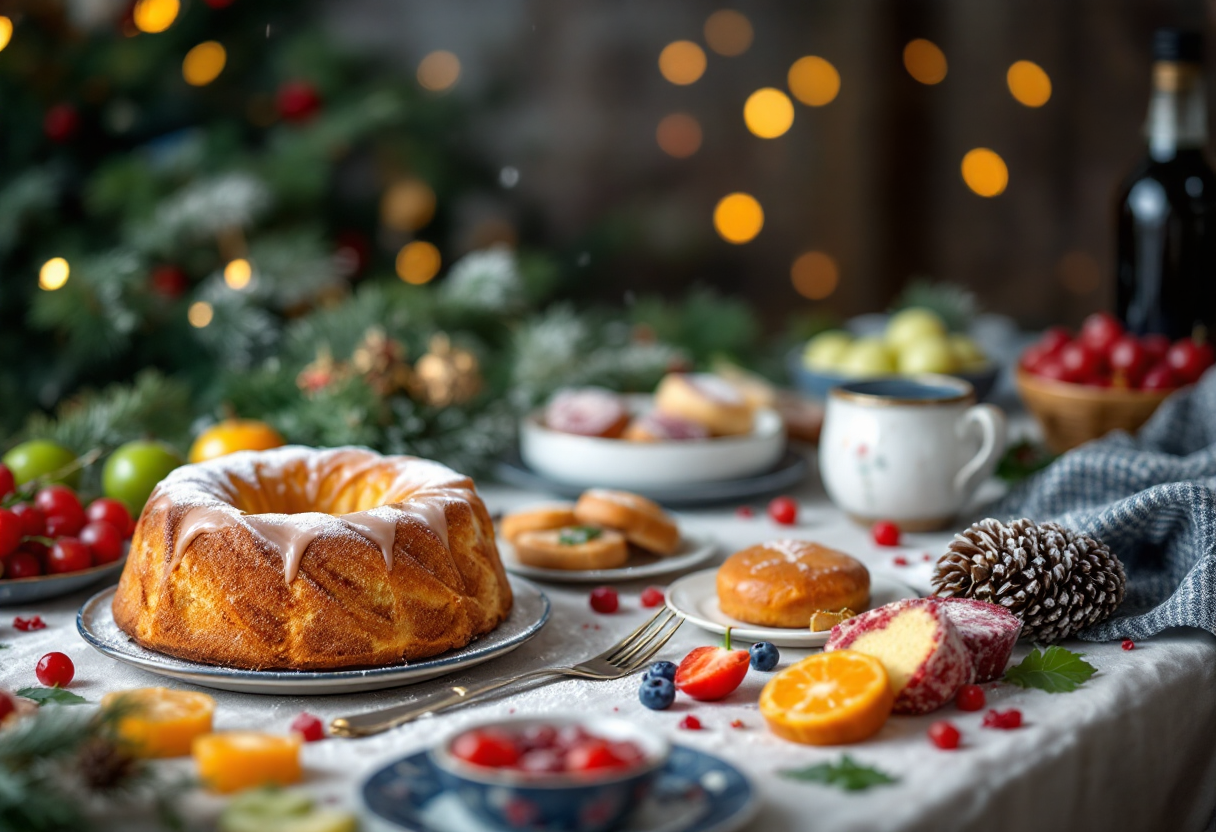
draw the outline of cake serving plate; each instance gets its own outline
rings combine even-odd
[[[118,561],[68,573],[0,580],[0,606],[23,605],[76,592],[103,581],[117,579],[126,561],[125,553]]]
[[[410,685],[474,666],[509,653],[536,635],[550,617],[550,602],[543,592],[531,582],[516,576],[509,576],[514,602],[508,618],[494,630],[463,647],[429,659],[378,667],[330,671],[250,670],[220,667],[173,657],[141,647],[116,625],[111,607],[116,588],[112,586],[94,595],[81,608],[77,617],[77,629],[88,644],[109,657],[146,671],[206,687],[244,693],[310,695],[353,693]]]
[[[689,569],[711,559],[717,552],[717,545],[711,537],[702,535],[682,535],[679,549],[670,556],[660,556],[642,552],[635,547],[631,547],[629,559],[624,566],[609,569],[587,570],[564,570],[530,566],[520,562],[511,543],[501,537],[496,540],[504,567],[508,572],[537,580],[555,583],[609,583],[652,578]]]

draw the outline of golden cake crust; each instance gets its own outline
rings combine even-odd
[[[112,608],[117,624],[143,647],[195,661],[251,669],[329,669],[386,664],[429,657],[464,645],[495,628],[509,613],[513,597],[496,548],[492,522],[470,479],[429,461],[350,448],[324,450],[290,447],[268,451],[240,453],[176,470],[157,487],[139,519]]]
[[[859,612],[868,608],[870,583],[868,571],[863,564],[848,555],[809,541],[777,540],[750,547],[732,555],[723,563],[717,574],[717,589],[719,604],[723,613],[744,622],[768,627],[807,628],[815,611],[838,611],[844,608]]]

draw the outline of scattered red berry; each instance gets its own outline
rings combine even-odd
[[[1022,715],[1020,711],[1016,709],[1011,709],[1006,711],[989,710],[985,715],[982,723],[983,727],[1010,730],[1019,728],[1022,724]]]
[[[6,691],[0,691],[0,722],[2,722],[11,714],[16,710],[16,703],[13,697]]]
[[[924,553],[922,559],[922,560],[926,562],[930,562],[932,559],[932,555],[928,553]]]
[[[323,723],[317,716],[302,711],[293,721],[290,727],[291,731],[299,734],[305,742],[315,742],[325,738],[325,732]]]
[[[461,735],[452,743],[451,750],[453,755],[472,764],[497,768],[514,766],[520,757],[519,750],[511,737],[502,732],[490,730],[469,731]]]
[[[160,265],[153,270],[150,280],[153,290],[162,297],[172,300],[181,297],[190,287],[189,279],[183,270],[173,265]]]
[[[43,574],[42,562],[38,556],[23,548],[14,553],[3,561],[3,577],[9,579],[19,579],[39,576]]]
[[[280,114],[286,121],[299,122],[307,121],[319,110],[321,103],[320,97],[313,86],[307,82],[299,80],[293,80],[280,85],[277,95],[277,106]]]
[[[1123,640],[1121,644],[1121,648],[1125,651],[1130,651],[1135,649],[1135,645],[1134,641],[1130,640]]]
[[[35,673],[38,680],[42,685],[49,687],[66,687],[74,677],[74,666],[71,660],[66,654],[59,652],[45,654],[38,662]]]
[[[90,503],[86,513],[89,521],[101,521],[110,523],[121,533],[124,538],[129,538],[133,530],[134,522],[126,506],[120,501],[108,498],[99,498]]]
[[[984,690],[979,685],[967,684],[960,687],[956,695],[955,700],[956,706],[963,711],[977,711],[982,709],[986,703],[986,698]]]
[[[111,523],[103,521],[89,522],[81,531],[79,540],[87,546],[91,554],[93,565],[100,565],[114,562],[122,557],[124,546],[123,536]]]
[[[737,517],[744,519],[750,519],[754,517],[754,510],[749,506],[745,505],[737,508],[735,513]]]
[[[948,721],[941,720],[932,723],[927,732],[930,739],[937,748],[945,750],[952,750],[957,749],[960,743],[961,735],[957,728]]]
[[[895,566],[903,567],[909,565],[908,559],[902,555],[894,557],[893,562]]]
[[[702,724],[696,716],[690,714],[685,716],[678,725],[679,728],[686,730],[702,730],[703,728]]]
[[[14,618],[13,625],[14,629],[24,632],[45,629],[47,626],[40,616],[35,615],[27,619],[19,616]]]
[[[23,536],[23,520],[19,515],[9,510],[0,508],[0,557],[5,557],[17,550]]]
[[[744,729],[746,726],[744,722],[740,719],[735,719],[731,721],[730,726],[735,729]]]
[[[47,556],[46,568],[48,574],[61,574],[79,571],[90,568],[93,564],[92,555],[88,546],[79,539],[72,537],[61,537],[53,546]]]
[[[749,650],[732,650],[730,646],[730,632],[728,627],[722,647],[707,646],[695,648],[679,663],[674,680],[676,688],[692,698],[702,701],[713,701],[723,699],[739,687],[750,666],[751,656]]]
[[[770,518],[775,522],[782,525],[793,525],[797,522],[798,504],[791,497],[781,496],[773,499],[769,504],[767,511]]]
[[[872,537],[875,543],[880,546],[891,547],[899,546],[901,535],[901,531],[898,525],[889,521],[879,521],[874,524],[872,528]]]
[[[661,588],[654,586],[649,586],[641,593],[641,605],[646,608],[651,608],[660,606],[665,603],[665,593]]]
[[[5,465],[0,462],[0,498],[3,498],[15,492],[16,488],[15,483],[15,478],[10,469]]]
[[[590,605],[593,610],[599,613],[608,614],[616,612],[619,607],[619,597],[617,592],[614,588],[606,586],[601,586],[593,589],[590,594]]]
[[[46,532],[46,518],[42,511],[27,503],[21,502],[12,506],[11,511],[19,516],[22,522],[23,536],[44,536]]]

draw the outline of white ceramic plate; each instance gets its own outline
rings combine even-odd
[[[111,608],[116,586],[101,591],[88,600],[77,614],[77,629],[89,645],[111,658],[150,672],[207,687],[245,693],[284,695],[313,695],[361,692],[414,684],[476,665],[509,653],[533,637],[547,622],[550,612],[549,600],[539,588],[522,578],[510,577],[515,602],[507,620],[490,633],[462,648],[430,659],[387,666],[337,671],[258,671],[220,667],[177,658],[143,648],[130,639],[115,623]]]
[[[624,566],[612,569],[592,570],[562,570],[536,567],[523,564],[518,561],[513,546],[503,538],[498,538],[498,547],[505,569],[510,572],[537,580],[556,583],[607,583],[652,578],[688,569],[705,562],[717,553],[717,545],[711,537],[685,535],[677,552],[665,557],[646,554],[632,547],[630,557]]]
[[[689,622],[714,633],[724,633],[729,625],[733,637],[750,642],[767,641],[779,646],[807,648],[824,646],[831,631],[813,632],[808,629],[794,629],[762,627],[745,623],[724,614],[719,607],[716,584],[717,569],[707,569],[685,576],[672,583],[667,590],[667,607],[685,616]],[[880,575],[871,574],[871,609],[902,599],[920,597],[920,593],[908,586]]]
[[[552,430],[542,424],[540,410],[522,420],[520,428],[520,452],[523,462],[534,471],[556,481],[583,487],[605,487],[635,490],[731,480],[771,470],[782,457],[786,444],[784,425],[779,415],[770,408],[756,411],[755,425],[752,433],[743,436],[684,441],[642,442],[581,436]],[[630,396],[628,400],[631,411],[636,414],[648,411],[653,401],[651,396]]]

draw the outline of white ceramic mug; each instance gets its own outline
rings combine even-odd
[[[993,405],[976,405],[974,391],[969,383],[949,376],[921,376],[913,378],[888,378],[848,383],[829,392],[819,452],[819,467],[826,491],[835,504],[859,522],[894,521],[910,532],[945,528],[993,471],[1005,448],[1006,424],[1004,413]]]

